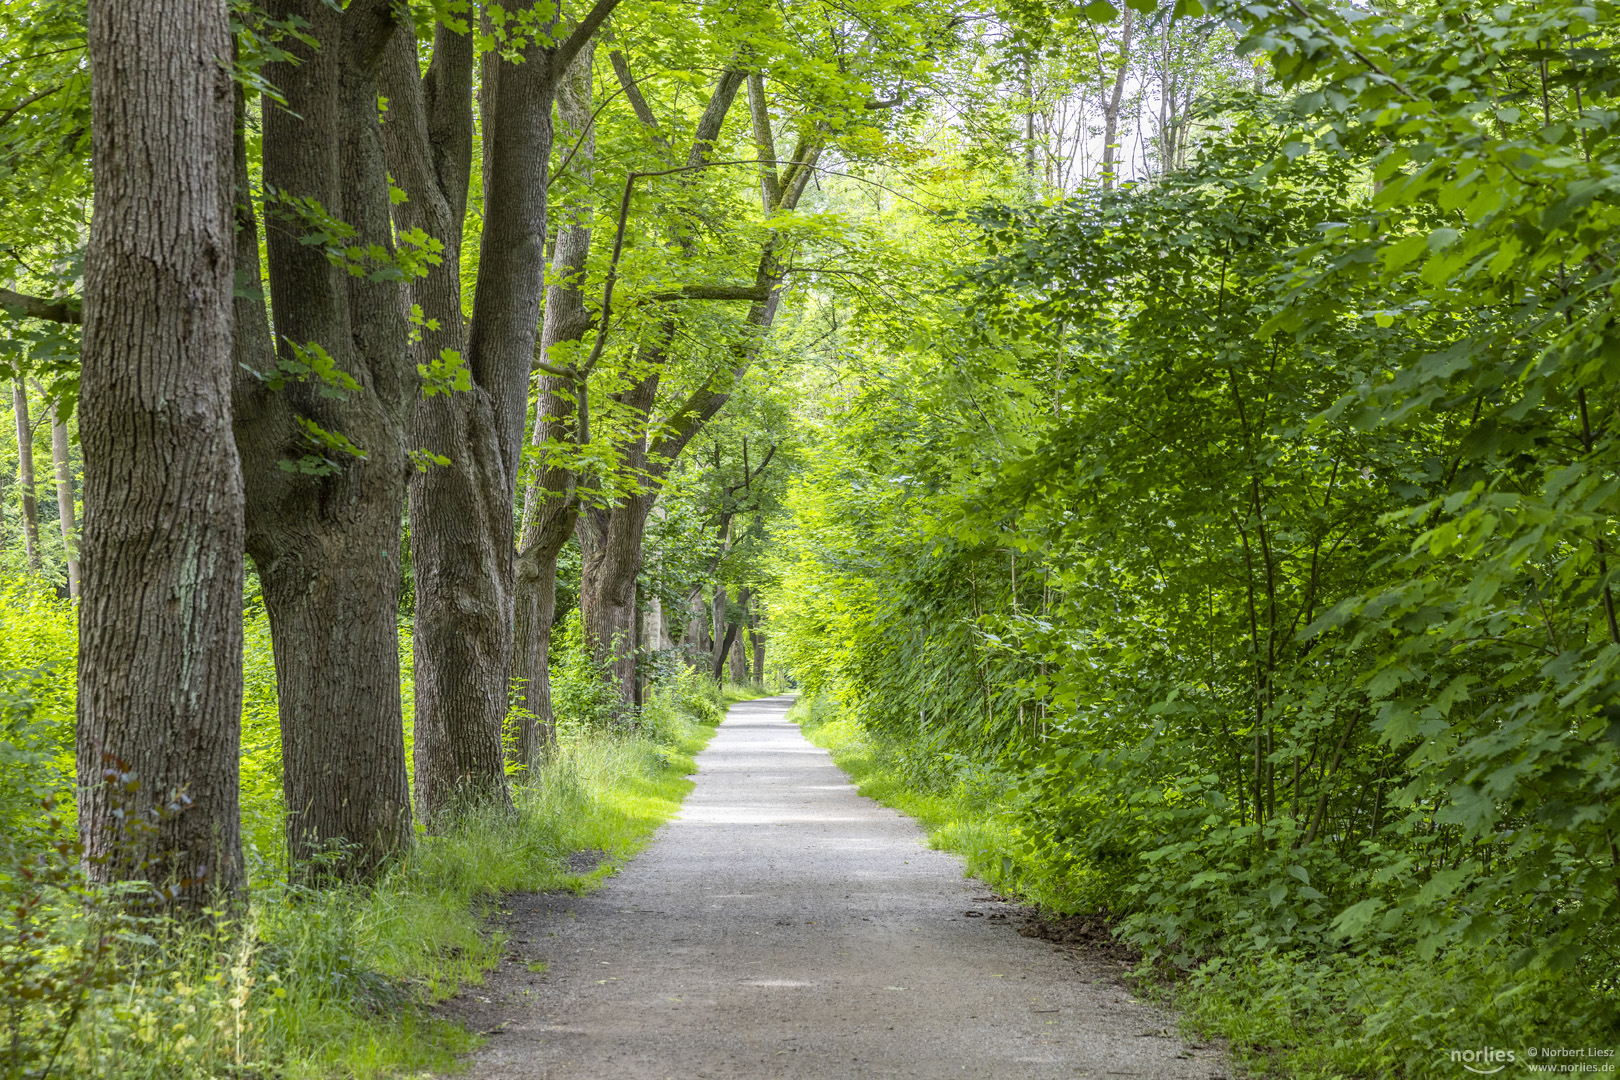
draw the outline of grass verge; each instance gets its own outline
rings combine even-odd
[[[475,1035],[424,1015],[417,1006],[441,1001],[467,986],[479,986],[505,950],[501,934],[487,931],[487,919],[502,895],[519,891],[588,891],[600,885],[646,844],[692,789],[696,755],[711,738],[727,703],[762,696],[764,690],[684,678],[649,699],[633,735],[562,727],[559,749],[538,772],[513,788],[517,815],[470,813],[448,834],[423,839],[411,857],[375,886],[364,890],[322,893],[319,916],[282,906],[264,936],[293,950],[283,968],[291,974],[277,1020],[285,1026],[287,1078],[354,1077],[360,1080],[455,1068],[456,1056],[476,1046]],[[372,972],[408,997],[393,1008],[367,1008],[365,1000],[329,988],[357,984],[337,971],[347,954],[356,970]],[[595,869],[579,874],[568,869],[569,854],[597,850],[606,856]],[[335,927],[344,950],[327,941]]]
[[[0,941],[0,989],[10,990],[13,973],[44,987],[30,1007],[0,1016],[0,1042],[23,1047],[27,1057],[20,1075],[127,1080],[386,1078],[454,1071],[458,1056],[478,1044],[476,1035],[433,1016],[431,1005],[479,983],[504,952],[504,940],[488,923],[502,896],[513,891],[586,891],[597,887],[644,845],[692,789],[696,755],[712,736],[727,703],[764,695],[762,687],[722,687],[684,671],[651,695],[630,728],[563,722],[557,752],[513,789],[516,812],[470,810],[445,834],[422,837],[409,855],[369,886],[318,888],[262,877],[254,881],[248,911],[204,928],[155,919],[120,922],[115,946],[91,957],[84,943],[99,940],[101,916],[71,888],[41,895],[32,924],[47,934],[32,946],[21,922]],[[583,850],[606,856],[588,873],[570,871],[568,856]],[[27,891],[24,878],[0,868],[0,886]]]
[[[1579,1058],[1556,1058],[1546,1071],[1569,1071],[1572,1060],[1593,1073],[1613,1075],[1620,1039],[1613,1002],[1586,992],[1570,973],[1512,970],[1481,949],[1459,948],[1425,960],[1410,952],[1212,956],[1192,971],[1167,978],[1164,969],[1139,968],[1132,976],[1138,990],[1177,1010],[1184,1033],[1192,1039],[1223,1038],[1246,1075],[1317,1080],[1348,1078],[1450,1078],[1466,1074],[1455,1054],[1494,1048],[1517,1055],[1508,1075],[1520,1075],[1545,1060],[1527,1056],[1530,1048],[1580,1052]],[[861,793],[918,819],[934,847],[965,857],[967,872],[1006,894],[1059,914],[1096,906],[1097,888],[1085,869],[1044,864],[1021,842],[1014,774],[989,766],[875,738],[826,701],[801,698],[788,715],[852,777]]]

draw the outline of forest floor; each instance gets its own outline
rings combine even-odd
[[[785,717],[791,698],[772,698],[735,705],[698,762],[696,785],[680,812],[614,879],[593,894],[519,894],[508,897],[499,920],[510,949],[486,983],[446,1002],[442,1013],[489,1036],[467,1064],[478,1080],[654,1080],[708,1078],[1054,1078],[1125,1076],[1203,1080],[1231,1075],[1219,1050],[1177,1040],[1171,1017],[1135,999],[1121,982],[1121,963],[1104,945],[1058,945],[1014,932],[1023,913],[965,877],[957,857],[930,849],[915,821],[859,795],[843,773]]]

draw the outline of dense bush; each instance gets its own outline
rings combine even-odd
[[[1210,1000],[1276,999],[1278,1015],[1325,1028],[1349,1048],[1297,1067],[1450,1073],[1434,1048],[1616,1032],[1620,943],[1620,634],[1612,612],[1618,499],[1613,260],[1558,264],[1573,249],[1609,252],[1610,204],[1592,198],[1615,153],[1600,123],[1574,158],[1555,148],[1567,129],[1512,111],[1476,127],[1474,105],[1510,69],[1564,88],[1537,105],[1571,117],[1582,107],[1569,88],[1607,60],[1560,57],[1561,68],[1524,67],[1549,25],[1586,25],[1591,9],[1439,4],[1433,16],[1349,17],[1257,4],[1242,16],[1304,92],[1289,110],[1251,99],[1224,102],[1188,168],[1148,186],[1082,194],[1054,207],[976,211],[983,260],[927,311],[866,315],[867,340],[885,374],[825,419],[814,464],[795,493],[778,633],[797,677],[855,719],[904,786],[948,795],[969,762],[1011,774],[1006,875],[1069,907],[1109,909],[1125,935]],[[1396,83],[1365,78],[1368,55],[1404,80]],[[1312,45],[1293,53],[1279,27]]]

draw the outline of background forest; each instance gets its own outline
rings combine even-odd
[[[502,953],[482,922],[506,890],[591,887],[674,810],[693,754],[728,699],[798,686],[798,718],[871,793],[915,814],[1000,892],[1109,926],[1142,956],[1137,976],[1261,1075],[1455,1076],[1454,1048],[1615,1047],[1620,1025],[1620,631],[1613,594],[1620,456],[1615,219],[1620,210],[1613,3],[1003,2],[493,4],[299,0],[186,4],[212,19],[217,77],[215,230],[234,237],[234,270],[215,282],[217,347],[171,385],[207,391],[162,458],[218,523],[203,644],[151,652],[118,621],[150,595],[188,596],[197,558],[137,558],[134,540],[189,528],[131,510],[157,447],[117,421],[137,407],[109,288],[136,295],[97,229],[124,205],[103,131],[117,36],[80,0],[0,0],[0,357],[11,392],[0,504],[0,881],[8,913],[0,954],[7,1076],[382,1076],[446,1065],[475,1038],[427,1014]]]

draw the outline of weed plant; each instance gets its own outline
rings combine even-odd
[[[614,872],[677,807],[692,784],[686,777],[728,702],[760,691],[726,687],[683,667],[650,690],[644,707],[632,717],[610,716],[592,694],[590,665],[565,633],[554,673],[559,693],[558,744],[544,762],[514,785],[515,815],[470,808],[443,834],[421,837],[413,849],[371,885],[322,888],[290,882],[284,866],[274,671],[262,612],[247,605],[242,782],[244,831],[253,871],[249,903],[203,924],[184,924],[156,915],[126,918],[116,897],[84,880],[71,830],[74,632],[72,607],[42,593],[16,590],[0,594],[0,821],[11,842],[0,860],[0,940],[9,1007],[3,1079],[188,1080],[226,1076],[374,1078],[449,1068],[477,1037],[432,1015],[431,1005],[480,980],[505,949],[487,922],[503,895],[516,891],[588,890]],[[578,850],[602,851],[607,858],[589,873],[570,871],[567,856]],[[40,801],[55,795],[66,836],[51,832]]]
[[[1211,953],[1184,971],[1172,965],[1147,962],[1133,974],[1141,990],[1181,1010],[1188,1036],[1224,1038],[1245,1068],[1255,1075],[1304,1078],[1373,1077],[1454,1078],[1459,1072],[1449,1053],[1456,1048],[1615,1047],[1619,1021],[1614,972],[1557,972],[1508,962],[1500,947],[1464,944],[1425,959],[1397,940],[1381,948],[1313,950],[1254,947],[1240,932],[1239,896],[1222,907],[1214,894],[1204,918],[1232,925],[1225,953]],[[964,856],[967,873],[1010,895],[1057,914],[1106,908],[1111,897],[1109,871],[1085,860],[1058,859],[1020,828],[1039,808],[1005,765],[941,753],[937,748],[874,733],[824,696],[800,699],[791,714],[813,742],[829,751],[865,794],[914,817],[926,828],[932,846]]]

